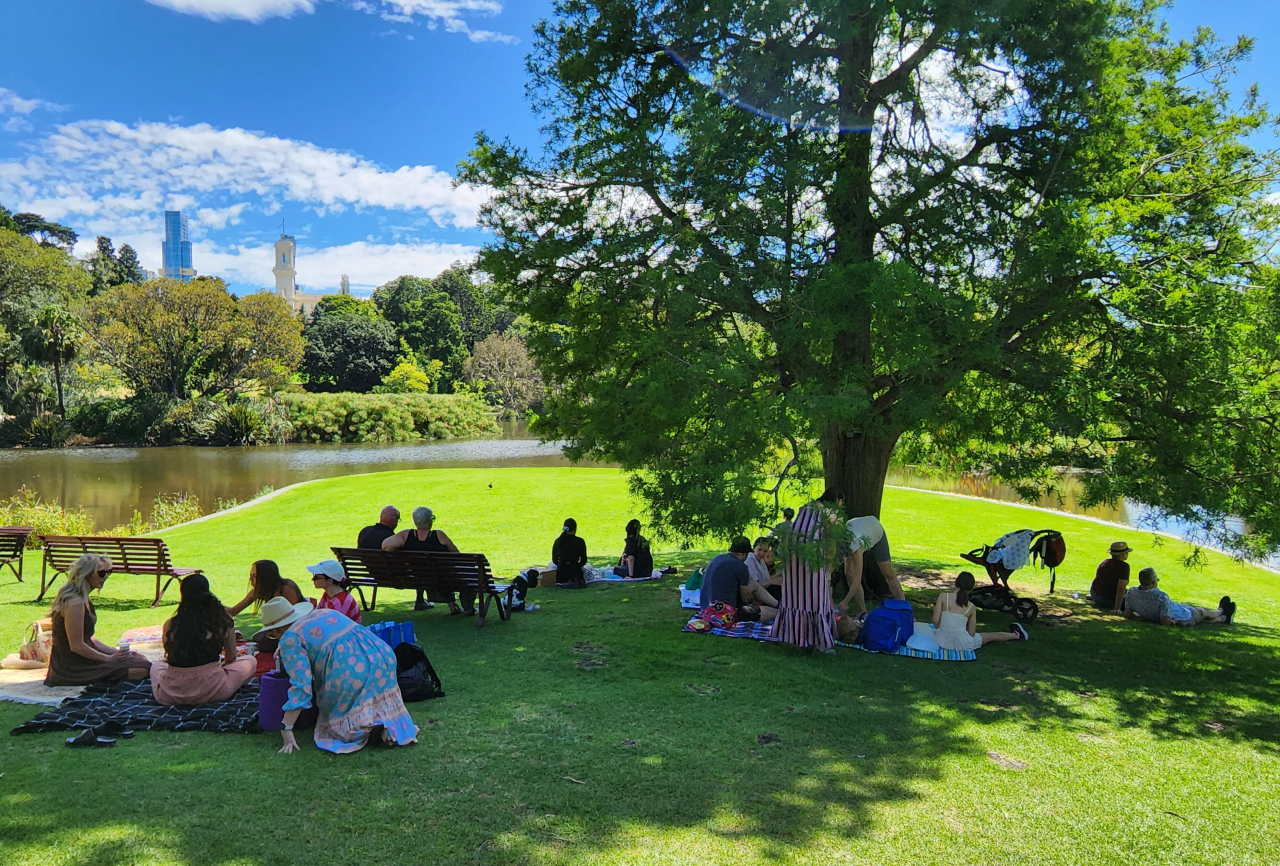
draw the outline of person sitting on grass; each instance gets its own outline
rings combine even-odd
[[[1123,609],[1130,577],[1130,567],[1127,561],[1131,548],[1123,541],[1116,541],[1110,545],[1108,559],[1103,561],[1097,568],[1089,593],[1089,599],[1093,605],[1116,614],[1121,614]]]
[[[849,551],[844,556],[844,572],[848,586],[848,592],[838,606],[839,616],[847,615],[850,600],[856,600],[859,616],[867,612],[862,576],[865,555],[870,555],[877,565],[887,584],[893,598],[905,601],[905,595],[894,569],[887,535],[883,526],[876,516],[865,516],[849,520],[846,525],[849,542]]]
[[[704,610],[717,602],[733,605],[737,611],[737,620],[747,622],[772,622],[778,612],[776,606],[762,607],[753,596],[751,590],[751,576],[745,562],[752,549],[751,544],[745,536],[738,536],[732,540],[728,551],[713,558],[704,572],[700,598],[700,608]]]
[[[563,524],[562,531],[553,544],[551,558],[557,569],[557,583],[577,587],[585,587],[583,568],[588,564],[586,544],[576,533],[577,526],[575,518],[566,518]]]
[[[263,559],[255,562],[251,565],[249,576],[250,589],[244,598],[235,605],[226,607],[228,614],[235,618],[251,604],[255,613],[260,609],[263,603],[275,597],[283,597],[292,604],[301,603],[304,597],[299,587],[293,580],[282,577],[278,565],[272,560]]]
[[[773,540],[762,535],[754,541],[751,552],[746,558],[745,563],[751,578],[748,590],[751,597],[763,607],[777,608],[781,594],[781,576],[770,574],[774,561]]]
[[[343,614],[358,624],[362,622],[360,606],[348,591],[350,582],[341,563],[333,559],[306,566],[307,571],[312,574],[313,586],[322,593],[316,605],[320,609],[331,609]]]
[[[387,551],[402,550],[421,552],[459,552],[458,548],[443,531],[433,529],[434,513],[429,507],[421,506],[413,510],[412,517],[416,529],[401,531],[386,538],[382,543],[382,550]],[[430,589],[425,600],[422,589],[416,591],[415,610],[425,610],[435,603],[446,603],[451,615],[465,614],[469,616],[475,615],[475,592],[460,592],[456,601],[454,593]]]
[[[192,574],[181,581],[181,599],[174,616],[166,621],[163,628],[164,659],[151,665],[151,685],[155,700],[162,705],[185,705],[222,702],[230,699],[256,672],[257,662],[253,657],[238,658],[233,620],[218,598],[210,590],[207,578],[201,574]]]
[[[941,593],[936,601],[932,622],[934,641],[943,649],[960,651],[975,650],[989,643],[1029,639],[1029,633],[1021,623],[1013,623],[1009,632],[992,632],[978,633],[976,607],[970,602],[969,597],[975,586],[975,578],[971,572],[960,572],[955,581],[956,591]]]
[[[280,667],[289,677],[290,685],[284,711],[281,754],[298,750],[293,729],[302,710],[315,706],[318,713],[313,740],[320,749],[336,753],[349,753],[363,748],[372,736],[396,746],[416,742],[417,729],[407,711],[398,686],[396,657],[385,641],[336,611],[314,608],[308,603],[292,605],[279,597],[264,604],[261,610],[263,627],[253,638],[278,640]]]
[[[626,526],[626,539],[619,567],[615,569],[615,575],[634,578],[647,578],[653,575],[653,560],[649,541],[640,534],[641,524],[639,520],[631,519]]]
[[[788,507],[782,509],[783,520],[774,526],[772,533],[775,537],[784,537],[787,533],[791,531],[793,522],[795,517],[795,509]]]
[[[1148,567],[1139,571],[1139,586],[1129,589],[1124,598],[1124,615],[1130,619],[1140,619],[1155,623],[1188,627],[1202,623],[1219,623],[1228,624],[1232,622],[1237,606],[1228,596],[1223,596],[1217,609],[1212,609],[1173,602],[1168,594],[1158,588],[1159,578],[1154,568]]]
[[[77,686],[103,682],[115,682],[126,679],[139,680],[146,678],[152,663],[143,656],[126,648],[111,647],[94,637],[97,617],[90,593],[103,587],[112,570],[112,563],[108,557],[87,553],[77,559],[67,573],[67,581],[59,590],[51,605],[52,641],[48,671],[44,682],[45,686]]]

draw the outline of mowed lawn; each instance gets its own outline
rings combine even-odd
[[[831,658],[749,641],[682,634],[676,581],[535,592],[544,609],[477,629],[474,619],[411,611],[411,593],[385,592],[375,618],[412,619],[448,696],[409,707],[421,730],[418,745],[338,757],[317,751],[304,733],[302,753],[278,756],[279,736],[143,733],[111,750],[70,751],[56,734],[0,738],[0,862],[7,864],[467,864],[884,863],[1273,864],[1280,860],[1280,754],[1277,575],[1213,554],[1202,571],[1183,569],[1184,543],[1057,515],[921,492],[890,490],[884,514],[897,561],[910,572],[955,574],[959,554],[1010,529],[1051,526],[1064,531],[1070,551],[1050,602],[1047,573],[1026,567],[1014,585],[1063,617],[1033,623],[1031,642],[984,648],[974,664],[937,663],[840,650]],[[465,550],[484,550],[500,574],[546,561],[563,517],[574,516],[597,562],[616,556],[633,509],[622,474],[604,468],[398,471],[302,485],[241,511],[164,533],[180,565],[202,565],[225,601],[243,595],[250,561],[269,556],[305,586],[301,567],[349,544],[384,504],[433,506],[441,527]],[[1121,537],[1135,547],[1133,566],[1154,565],[1174,599],[1213,604],[1225,591],[1241,604],[1237,625],[1180,629],[1128,623],[1090,611],[1070,596],[1085,589],[1108,544]],[[102,638],[168,617],[177,601],[176,586],[159,611],[150,610],[146,578],[112,577],[98,602]],[[0,580],[0,646],[9,652],[45,606],[34,604],[40,559],[30,556],[26,584]],[[0,727],[12,728],[37,709],[0,702]],[[710,551],[659,554],[659,564],[700,565]],[[982,628],[1007,629],[1009,616],[981,611]],[[916,589],[911,600],[930,605],[935,592]]]

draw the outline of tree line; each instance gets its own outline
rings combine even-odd
[[[494,299],[495,292],[459,263],[434,279],[402,276],[377,289],[370,301],[343,295],[328,296],[310,316],[295,315],[284,300],[266,292],[235,297],[220,278],[198,277],[187,282],[166,278],[147,280],[133,249],[123,244],[117,253],[110,238],[98,236],[94,252],[80,260],[71,254],[76,233],[34,214],[13,214],[0,207],[0,442],[53,446],[69,442],[279,442],[288,436],[287,414],[273,396],[284,390],[370,393],[467,393],[486,400],[500,415],[520,415],[541,400],[541,379],[524,345],[515,316]]]

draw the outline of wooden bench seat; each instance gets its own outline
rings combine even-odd
[[[163,540],[154,538],[41,535],[44,550],[39,601],[58,574],[66,572],[80,556],[90,553],[108,557],[113,564],[113,574],[154,575],[156,581],[155,596],[151,607],[156,607],[172,581],[197,573],[203,573],[201,568],[175,568],[172,564],[167,546]],[[162,579],[168,577],[167,581],[161,586]]]
[[[479,600],[478,627],[484,626],[490,602],[496,602],[500,619],[508,619],[513,589],[512,585],[495,583],[487,559],[483,554],[364,549],[332,547],[334,554],[342,564],[348,578],[359,594],[364,610],[374,610],[378,588],[405,589],[446,592],[474,592]],[[372,600],[366,604],[363,587],[372,587]]]
[[[35,529],[29,526],[6,526],[0,528],[0,569],[7,565],[21,583],[23,578],[23,561],[26,544],[29,537]]]

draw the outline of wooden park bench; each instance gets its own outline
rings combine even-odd
[[[23,571],[23,561],[26,543],[34,528],[29,526],[7,526],[0,528],[0,569],[7,565],[15,575],[18,581],[22,583]]]
[[[334,554],[342,564],[348,578],[359,594],[364,610],[375,609],[378,588],[405,589],[446,592],[474,592],[479,602],[478,627],[484,626],[490,602],[495,602],[501,619],[508,619],[513,589],[512,585],[495,583],[487,559],[484,554],[363,549],[332,547]],[[363,587],[372,587],[372,600],[366,604]]]
[[[154,575],[156,580],[155,597],[151,607],[157,607],[163,595],[173,581],[203,571],[197,568],[176,568],[172,565],[167,545],[160,538],[41,535],[44,550],[39,601],[58,574],[66,572],[80,556],[91,552],[111,559],[113,574]],[[168,577],[162,589],[161,580]]]

